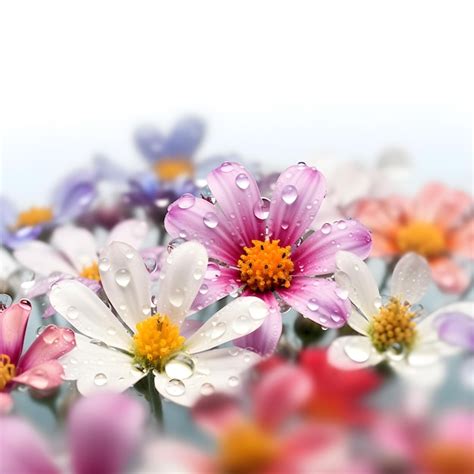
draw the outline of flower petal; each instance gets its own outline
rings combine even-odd
[[[257,294],[252,292],[246,291],[246,295],[252,294],[259,297],[266,303],[269,310],[269,314],[265,319],[262,325],[255,331],[247,335],[234,340],[234,345],[246,349],[250,350],[264,356],[272,354],[276,348],[282,332],[282,317],[278,302],[272,292],[268,292]]]
[[[13,382],[28,386],[36,390],[44,391],[48,391],[57,387],[60,386],[63,381],[64,368],[58,360],[50,360],[37,365],[36,365],[14,377]]]
[[[102,391],[108,391],[121,392],[129,388],[146,375],[134,367],[132,356],[106,346],[97,344],[92,340],[80,334],[76,334],[76,347],[60,359],[64,367],[64,378],[67,380],[77,380],[77,390],[83,395],[87,396],[95,392]]]
[[[441,257],[429,261],[432,273],[432,278],[441,290],[447,293],[459,294],[466,290],[469,285],[470,281],[469,273],[452,259],[445,257]]]
[[[334,281],[321,278],[295,277],[291,283],[291,287],[287,289],[277,291],[285,301],[304,316],[320,324],[324,327],[333,328],[337,328],[343,326],[347,320],[351,309],[349,300],[346,295],[342,292]]]
[[[347,324],[360,334],[364,335],[368,335],[369,323],[368,319],[359,312],[356,308],[352,308]]]
[[[115,241],[123,242],[138,250],[142,245],[149,231],[148,225],[145,221],[136,219],[128,219],[117,224],[110,232],[108,236],[106,246]]]
[[[454,253],[469,259],[472,260],[474,259],[474,218],[472,218],[464,223],[458,228],[452,231],[448,237],[449,241],[448,245],[450,250]]]
[[[115,309],[133,332],[137,323],[150,315],[151,298],[150,289],[150,279],[143,260],[137,250],[125,243],[115,241],[104,248],[100,254],[99,268],[102,284],[106,294]]]
[[[18,303],[12,304],[12,305],[0,313],[0,354],[5,354],[9,356],[12,363],[16,365],[21,354],[23,346],[26,328],[32,307],[30,303],[26,300],[22,300]]]
[[[21,264],[30,269],[39,275],[49,276],[50,274],[58,272],[70,275],[77,275],[77,270],[66,261],[52,246],[40,241],[31,241],[17,248],[14,252],[14,256]]]
[[[463,348],[474,352],[474,319],[465,313],[457,312],[449,312],[441,315],[437,318],[436,322],[439,338],[449,344]]]
[[[0,415],[6,415],[10,413],[13,407],[13,399],[10,393],[6,392],[0,392]]]
[[[261,201],[261,195],[257,184],[252,174],[247,171],[243,165],[233,162],[224,162],[221,166],[217,168],[209,174],[207,179],[208,185],[220,208],[227,224],[239,237],[243,242],[242,246],[251,246],[254,239],[262,240],[265,236],[265,220],[257,218],[254,209]]]
[[[238,389],[242,382],[242,373],[262,359],[255,353],[236,348],[220,348],[193,355],[195,373],[189,378],[177,382],[173,381],[165,374],[155,373],[155,388],[165,397],[180,405],[191,406],[202,396],[216,392],[231,393]]]
[[[324,176],[317,170],[302,163],[290,167],[281,174],[276,183],[272,198],[268,223],[271,234],[271,239],[280,239],[280,246],[292,245],[309,229],[317,214],[326,193],[326,182]]]
[[[188,238],[198,241],[205,246],[210,256],[231,265],[235,265],[243,251],[241,250],[245,244],[240,236],[235,232],[218,207],[203,199],[198,198],[186,193],[168,207],[168,212],[165,218],[165,227],[167,232],[174,238]],[[216,226],[213,225],[217,222]]]
[[[159,277],[162,279],[157,296],[157,312],[169,316],[176,323],[181,324],[187,315],[192,304],[199,290],[205,274],[208,262],[207,253],[205,247],[197,242],[193,241],[188,241],[174,249],[168,257]]]
[[[145,415],[145,411],[139,401],[122,394],[110,393],[99,393],[87,398],[83,398],[74,405],[69,415],[68,433],[73,469],[76,474],[87,474],[97,472],[116,474],[123,472],[135,451],[143,434]]]
[[[422,299],[432,281],[431,272],[427,260],[415,253],[410,253],[406,254],[399,260],[394,269],[391,282],[391,295],[400,298],[401,301],[407,301],[412,304],[416,303]]]
[[[375,281],[367,265],[357,256],[349,252],[340,251],[336,256],[336,263],[339,271],[335,274],[335,279],[339,286],[349,292],[349,298],[356,307],[369,319],[379,312],[380,296],[377,283]]]
[[[363,336],[346,336],[339,337],[332,342],[328,349],[327,357],[330,364],[342,370],[352,370],[375,365],[379,363],[384,357],[373,348],[370,338]]]
[[[63,316],[74,328],[92,338],[105,342],[106,344],[126,350],[130,350],[131,338],[121,323],[99,298],[94,292],[84,285],[74,280],[64,280],[55,284],[52,289],[49,296],[50,302],[57,312]]]
[[[354,220],[341,220],[332,224],[328,223],[324,224],[320,229],[303,241],[303,242],[292,254],[292,259],[295,264],[297,274],[308,276],[321,275],[332,273],[336,270],[336,253],[339,251],[348,251],[363,259],[367,258],[371,249],[371,236],[369,231],[362,225]]]
[[[264,301],[256,297],[251,296],[247,297],[240,297],[232,301],[216,313],[203,324],[199,331],[186,340],[186,351],[192,354],[204,351],[233,340],[237,338],[251,333],[261,326],[265,319],[269,314],[269,309]]]
[[[61,251],[72,263],[79,274],[85,266],[89,266],[97,261],[97,251],[96,242],[93,235],[87,230],[83,228],[68,225],[59,227],[53,232],[51,239],[51,245]]]

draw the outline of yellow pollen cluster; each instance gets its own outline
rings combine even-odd
[[[133,338],[133,350],[136,362],[146,367],[162,370],[164,363],[171,356],[181,349],[185,341],[184,337],[179,334],[179,327],[171,322],[168,316],[156,314],[140,322],[136,326],[137,331]]]
[[[227,474],[253,474],[264,472],[266,467],[271,463],[278,453],[279,448],[275,439],[254,424],[250,423],[241,423],[230,429],[219,441],[219,455],[218,455],[220,471]]]
[[[15,227],[17,228],[28,227],[38,225],[47,222],[51,221],[53,218],[53,213],[51,209],[46,207],[33,207],[28,210],[18,213],[17,221]]]
[[[100,276],[98,264],[99,263],[95,262],[90,265],[83,268],[80,274],[81,277],[92,280],[100,281]]]
[[[291,274],[294,269],[294,264],[290,258],[291,250],[291,246],[283,247],[279,246],[279,240],[266,241],[252,240],[253,247],[244,247],[245,254],[241,255],[238,264],[240,271],[240,277],[241,281],[254,291],[258,291],[262,292],[279,287],[289,288],[291,281]]]
[[[441,229],[435,225],[429,222],[415,221],[399,229],[396,235],[396,242],[401,253],[405,253],[411,251],[415,252],[425,257],[433,257],[442,254],[446,249],[446,239]]]
[[[404,348],[410,349],[416,337],[416,324],[412,321],[416,314],[409,311],[409,305],[406,303],[401,303],[399,299],[392,297],[389,303],[382,307],[379,312],[373,319],[369,331],[369,335],[376,350],[380,352],[384,352],[392,346],[396,344],[400,344]]]
[[[9,356],[5,354],[0,354],[0,391],[4,390],[9,381],[11,381],[15,377],[16,373],[16,369]]]
[[[161,159],[154,164],[153,168],[156,176],[160,179],[166,181],[172,181],[178,178],[183,177],[192,177],[194,173],[194,169],[193,164],[190,160],[185,157],[176,157],[174,158],[169,158]]]

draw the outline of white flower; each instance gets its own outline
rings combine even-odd
[[[197,321],[185,320],[202,283],[207,268],[208,258],[205,248],[197,242],[186,242],[172,251],[165,263],[157,296],[156,308],[152,308],[149,276],[140,255],[130,246],[121,242],[113,242],[100,254],[99,269],[104,290],[123,323],[113,313],[89,288],[74,280],[64,280],[53,286],[50,295],[51,305],[84,335],[76,334],[77,347],[63,359],[66,379],[77,380],[78,391],[86,395],[98,390],[124,391],[151,371],[155,374],[155,388],[165,397],[183,405],[191,405],[199,396],[215,391],[230,391],[239,385],[242,372],[259,360],[259,355],[233,347],[217,349],[213,348],[254,331],[260,327],[268,313],[267,305],[255,296],[238,298],[219,311],[194,332]]]
[[[335,258],[338,271],[335,276],[338,284],[347,291],[350,299],[354,306],[347,324],[362,335],[341,337],[332,342],[328,352],[329,362],[342,369],[354,369],[375,365],[385,359],[399,373],[409,378],[414,377],[421,383],[424,376],[428,383],[436,383],[444,375],[441,365],[435,363],[439,361],[441,356],[450,354],[455,351],[439,339],[434,321],[437,316],[447,310],[455,311],[464,307],[462,303],[449,306],[438,310],[423,319],[420,318],[419,311],[414,305],[422,299],[431,281],[431,272],[426,260],[417,254],[409,253],[402,257],[395,267],[391,281],[390,300],[383,306],[378,287],[367,266],[362,260],[353,254],[340,251]],[[419,369],[430,366],[429,370],[420,373]]]

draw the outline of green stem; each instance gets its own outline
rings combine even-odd
[[[135,387],[138,391],[144,395],[145,399],[149,402],[152,415],[154,416],[161,428],[163,425],[163,415],[162,402],[159,394],[155,387],[154,380],[154,375],[152,371],[150,371],[147,376],[138,382]]]

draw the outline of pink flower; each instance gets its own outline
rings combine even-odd
[[[37,391],[49,391],[59,386],[62,382],[63,368],[58,359],[75,347],[75,337],[73,331],[67,328],[60,328],[53,325],[47,326],[35,340],[22,356],[22,352],[27,324],[31,310],[31,303],[24,299],[14,304],[0,313],[0,412],[6,412],[11,408],[12,402],[9,393],[16,384],[25,385]]]
[[[164,226],[172,237],[198,240],[207,248],[209,255],[216,263],[212,263],[208,276],[213,274],[204,284],[194,304],[197,308],[206,306],[242,287],[244,295],[254,295],[263,299],[270,307],[270,314],[261,328],[236,342],[240,347],[249,347],[263,354],[271,353],[275,348],[281,333],[282,325],[279,300],[283,300],[302,314],[326,327],[340,327],[346,322],[350,306],[345,294],[340,291],[333,280],[324,277],[335,271],[335,255],[338,250],[348,250],[365,259],[368,255],[371,247],[370,232],[356,221],[346,220],[326,224],[311,234],[310,229],[326,193],[325,179],[319,171],[302,163],[291,167],[282,173],[276,183],[271,200],[261,197],[259,189],[253,177],[241,164],[226,162],[208,175],[207,181],[217,204],[185,194],[169,207]]]

